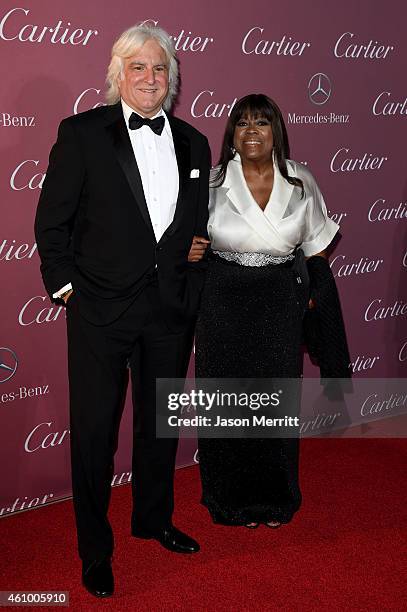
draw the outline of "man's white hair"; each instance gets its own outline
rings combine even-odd
[[[169,35],[162,29],[154,25],[141,23],[134,26],[123,32],[113,45],[111,55],[111,60],[108,68],[106,80],[107,86],[106,99],[107,103],[111,105],[117,103],[120,99],[120,92],[118,82],[124,66],[123,60],[130,57],[149,40],[155,40],[161,47],[164,51],[168,61],[169,81],[169,91],[163,103],[163,109],[169,110],[178,91],[178,66],[176,57],[176,53],[173,41]]]

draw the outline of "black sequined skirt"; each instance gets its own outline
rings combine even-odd
[[[299,377],[302,367],[301,348],[302,322],[308,299],[306,288],[299,284],[291,262],[257,267],[243,266],[211,255],[196,330],[196,376],[200,378],[244,378]],[[300,507],[301,499],[298,476],[299,439],[218,439],[198,438],[202,492],[202,502],[208,509],[215,522],[230,525],[241,525],[251,522],[279,521],[286,524]]]

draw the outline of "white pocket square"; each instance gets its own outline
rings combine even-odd
[[[192,169],[190,173],[190,178],[199,178],[200,174],[200,173],[199,169]]]

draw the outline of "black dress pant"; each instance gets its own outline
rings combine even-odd
[[[192,325],[179,334],[170,333],[162,318],[157,285],[147,286],[119,319],[106,326],[95,326],[83,318],[78,311],[75,293],[69,300],[67,306],[68,353],[70,400],[72,484],[80,556],[85,562],[113,555],[113,533],[107,517],[113,473],[113,460],[117,445],[117,434],[125,396],[129,365],[131,371],[133,402],[133,440],[132,483],[133,497],[132,532],[152,534],[171,523],[173,508],[173,479],[177,446],[177,439],[157,439],[155,435],[155,421],[156,407],[155,392],[156,378],[183,378],[186,374],[193,337]]]

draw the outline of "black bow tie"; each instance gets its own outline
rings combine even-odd
[[[132,130],[136,130],[140,128],[144,125],[147,125],[156,135],[161,135],[164,127],[165,122],[165,118],[163,116],[159,116],[153,119],[145,118],[142,117],[133,111],[129,119],[129,128]]]

